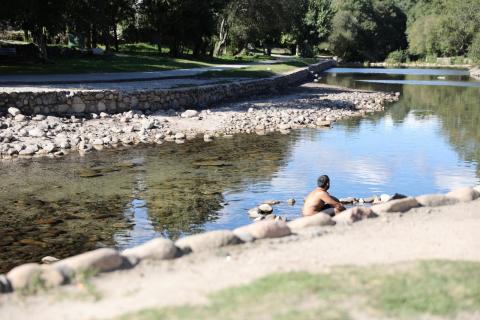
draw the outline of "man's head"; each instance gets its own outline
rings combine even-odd
[[[330,180],[328,176],[327,175],[323,175],[318,178],[317,183],[318,187],[325,190],[328,190],[330,186]]]

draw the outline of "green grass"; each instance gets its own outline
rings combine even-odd
[[[195,306],[186,306],[158,309],[150,309],[123,316],[121,320],[193,319],[355,319],[355,315],[361,314],[365,318],[417,319],[424,314],[449,319],[460,313],[480,312],[480,263],[468,262],[434,261],[426,261],[391,266],[385,265],[369,267],[338,267],[327,273],[318,274],[304,273],[288,273],[271,275],[244,286],[223,290],[210,296],[210,304]]]
[[[243,77],[250,78],[263,78],[270,77],[291,71],[297,68],[305,67],[312,63],[314,63],[318,60],[312,59],[296,59],[291,61],[282,63],[278,63],[269,65],[257,65],[249,66],[244,68],[232,69],[220,71],[209,71],[201,74],[200,77],[205,77],[212,78],[217,77],[221,78],[226,77],[239,78]]]

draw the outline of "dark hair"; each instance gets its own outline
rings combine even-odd
[[[325,188],[329,182],[330,180],[328,176],[327,175],[323,175],[321,176],[317,179],[317,183],[318,187],[323,188]]]

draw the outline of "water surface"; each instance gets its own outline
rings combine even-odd
[[[382,72],[365,73],[370,69],[363,69],[362,73],[350,73],[343,70],[322,75],[325,83],[369,90],[401,91],[402,98],[382,113],[373,114],[366,118],[356,118],[337,123],[332,129],[309,129],[299,130],[290,135],[273,134],[268,136],[242,135],[209,143],[190,141],[183,145],[169,144],[93,153],[83,157],[74,155],[61,160],[43,159],[0,163],[0,272],[6,271],[15,265],[52,255],[60,258],[103,246],[129,247],[159,236],[175,239],[188,234],[223,228],[232,228],[249,223],[247,210],[263,201],[272,199],[283,201],[275,209],[275,213],[290,218],[299,217],[303,199],[314,187],[317,175],[328,174],[332,180],[332,193],[338,197],[359,196],[397,192],[411,195],[446,192],[455,187],[479,184],[480,138],[480,88],[463,86],[478,83],[467,79],[463,71],[447,70],[422,71]],[[405,82],[393,84],[391,80],[402,81],[461,82],[462,86],[446,85],[418,85]],[[289,207],[285,201],[294,197],[298,203]]]

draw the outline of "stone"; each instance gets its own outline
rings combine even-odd
[[[199,112],[195,110],[187,110],[181,114],[181,117],[184,118],[190,118],[197,117],[199,114]]]
[[[53,266],[69,277],[80,271],[89,269],[102,272],[112,271],[121,267],[123,260],[118,251],[108,248],[101,248],[58,261],[51,266]]]
[[[145,243],[141,245],[131,248],[127,249],[122,252],[122,256],[133,256],[141,260],[149,259],[156,260],[161,260],[172,259],[177,256],[177,248],[171,240],[163,238],[156,238]]]
[[[332,123],[332,121],[320,119],[319,118],[316,122],[316,125],[322,127],[331,127]]]
[[[415,198],[420,205],[423,206],[428,207],[432,207],[448,205],[452,205],[458,203],[459,201],[458,199],[450,197],[440,194],[431,194],[429,195],[425,195],[419,196]]]
[[[476,191],[479,193],[480,193],[480,184],[479,186],[475,186],[474,189]]]
[[[333,222],[334,221],[339,224],[349,224],[354,223],[361,220],[377,217],[377,213],[376,215],[371,208],[361,206],[357,206],[346,210],[340,213],[333,218]]]
[[[41,137],[45,136],[45,132],[39,128],[35,128],[33,129],[28,131],[28,135],[31,137]]]
[[[7,108],[9,109],[7,110],[10,115],[14,117],[17,115],[21,114],[21,113],[20,109],[13,107],[9,107],[11,108]]]
[[[464,187],[452,191],[447,194],[447,196],[456,199],[461,202],[467,202],[475,200],[480,197],[480,193],[475,190],[474,188],[470,187]]]
[[[322,210],[321,213],[328,214],[326,215],[334,216],[335,214],[335,209],[333,208],[327,208],[329,209]]]
[[[36,284],[36,281],[41,281],[42,286],[47,287],[53,287],[58,286],[64,283],[65,279],[62,273],[56,269],[50,266],[45,265],[41,265],[34,263],[27,263],[14,268],[6,275],[9,281],[13,290],[18,290],[31,288],[32,286]]]
[[[6,275],[1,274],[0,277],[0,293],[8,293],[12,291],[12,288],[10,282],[6,276]]]
[[[232,231],[228,230],[216,230],[218,231],[213,231],[199,234],[191,235],[178,240],[175,244],[176,246],[184,251],[190,251],[196,252],[220,248],[225,246],[238,244],[242,242]]]
[[[416,199],[414,198],[404,198],[406,199],[393,200],[380,204],[373,206],[372,209],[376,214],[381,214],[393,212],[405,212],[413,208],[419,207],[420,205]]]
[[[250,209],[248,212],[250,218],[258,218],[262,216],[261,212],[260,211],[257,207]]]
[[[60,259],[50,256],[46,256],[41,259],[41,262],[44,264],[53,264],[55,262],[59,261]]]
[[[14,117],[15,121],[16,121],[20,122],[25,121],[26,117],[26,116],[22,114],[19,114]]]
[[[273,206],[271,205],[276,205],[281,203],[281,201],[275,200],[265,200],[267,201],[263,201],[262,204],[267,204]]]
[[[186,136],[184,133],[180,132],[181,133],[176,133],[174,137],[176,141],[177,140],[183,140],[187,137]]]
[[[270,220],[266,220],[262,221],[256,222],[246,226],[238,228],[233,231],[236,235],[245,233],[249,234],[256,239],[275,238],[287,236],[291,234],[291,231],[286,222],[282,221]]]
[[[264,203],[259,206],[258,205],[258,210],[263,214],[269,214],[273,212],[273,209],[271,205],[269,204]]]
[[[38,151],[39,149],[37,145],[28,145],[27,147],[22,150],[19,151],[19,155],[27,156],[32,155]]]
[[[292,198],[287,200],[288,205],[293,206],[295,205],[296,201],[296,200]]]
[[[339,199],[340,202],[344,204],[350,204],[355,202],[356,200],[356,199],[352,197],[347,197],[349,198],[345,198]]]
[[[311,216],[302,217],[294,220],[288,223],[288,227],[292,230],[307,228],[307,227],[328,226],[335,225],[335,223],[329,215],[323,213],[319,213]]]
[[[393,197],[387,194],[382,194],[380,197],[380,201],[383,202],[387,202],[391,200],[392,198]]]

